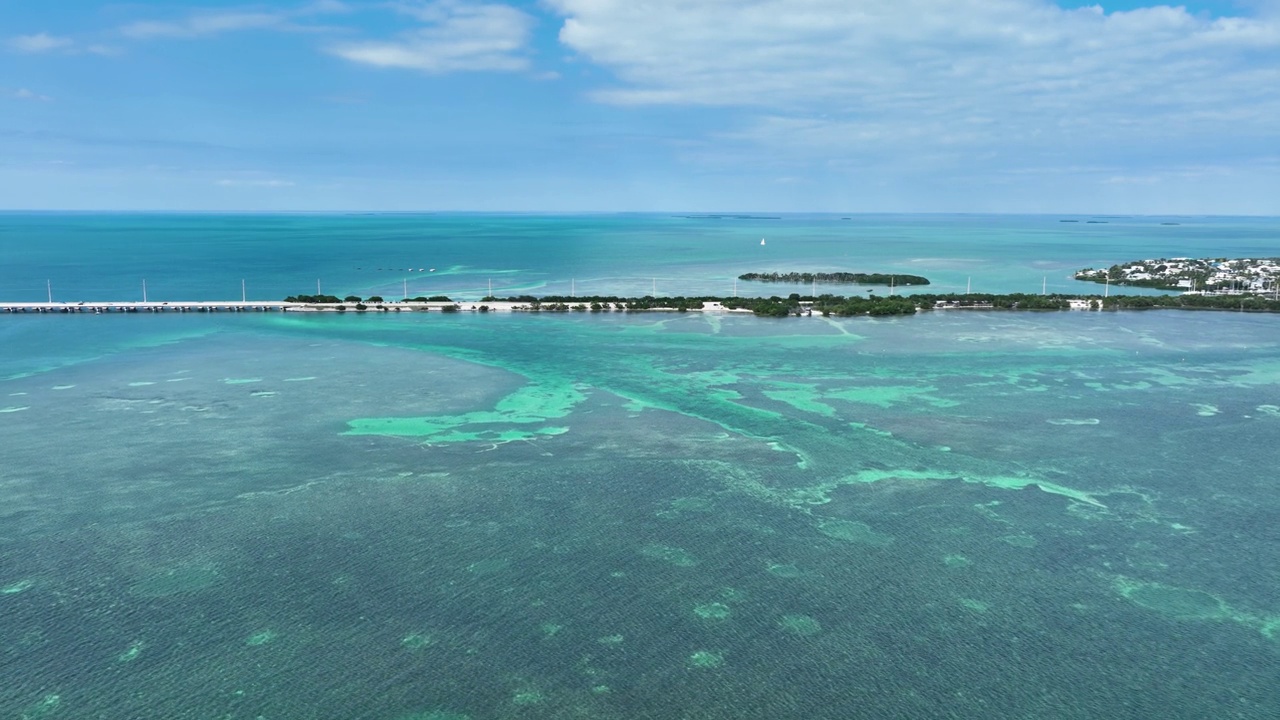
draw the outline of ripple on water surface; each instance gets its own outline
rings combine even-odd
[[[640,548],[640,554],[645,557],[666,562],[679,567],[692,567],[698,564],[697,559],[683,548],[659,544],[648,544]]]
[[[163,597],[183,593],[200,591],[213,585],[219,581],[220,574],[216,566],[208,564],[195,564],[193,565],[182,565],[157,571],[135,582],[130,588],[132,593],[144,597]]]

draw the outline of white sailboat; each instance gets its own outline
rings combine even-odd
[[[766,245],[766,241],[763,237],[760,242],[761,247],[762,246]]]

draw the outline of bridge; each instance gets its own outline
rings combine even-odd
[[[486,310],[509,311],[522,306],[517,303],[494,301],[485,303],[457,301],[401,301],[393,300],[366,304],[353,302],[314,303],[276,301],[246,301],[178,301],[158,302],[154,301],[10,302],[0,301],[0,314],[18,314],[35,313],[58,314],[178,313],[299,312],[379,312],[475,310],[482,305]]]
[[[149,312],[154,313],[221,312],[282,312],[287,310],[308,308],[308,304],[277,301],[191,301],[149,302],[87,301],[83,302],[0,302],[0,313],[88,313],[92,314]]]

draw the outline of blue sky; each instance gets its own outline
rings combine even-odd
[[[13,209],[662,211],[1013,212],[1280,214],[1280,0],[1192,2],[1172,7],[1132,1],[1103,4],[1025,0],[312,0],[272,3],[62,0],[0,3],[0,207]]]

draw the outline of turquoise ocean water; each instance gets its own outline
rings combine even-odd
[[[902,272],[930,277],[936,292],[1040,292],[1088,292],[1099,288],[1070,279],[1074,270],[1163,255],[1248,257],[1275,254],[1280,218],[1063,217],[1041,216],[762,216],[743,218],[642,215],[555,216],[452,215],[288,215],[233,216],[0,214],[0,300],[45,301],[49,283],[58,301],[140,299],[143,279],[153,300],[240,299],[242,279],[250,299],[280,299],[287,295],[313,292],[318,279],[324,293],[401,296],[407,283],[410,296],[441,294],[478,300],[492,284],[496,294],[568,294],[574,285],[580,294],[650,295],[695,295],[732,295],[734,277],[745,272],[802,271]],[[809,288],[741,285],[742,294],[768,294]]]
[[[1280,432],[1280,317],[1226,312],[1016,313],[941,311],[897,319],[764,319],[693,314],[0,315],[0,717],[448,720],[495,718],[1270,718],[1280,714],[1280,502],[1275,480]],[[144,277],[152,300],[238,299],[243,278],[252,300],[306,292],[409,294],[557,293],[679,294],[728,293],[742,271],[898,271],[929,276],[938,290],[1079,291],[1072,270],[1153,256],[1280,256],[1278,219],[922,216],[718,219],[659,216],[181,216],[0,214],[0,299],[42,301],[49,280],[56,300],[139,299]],[[741,285],[742,294],[773,294],[789,287]]]

